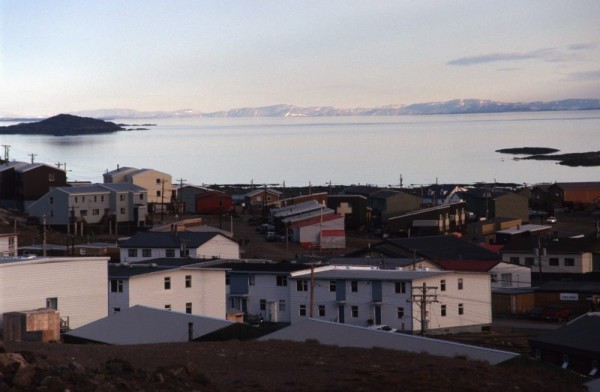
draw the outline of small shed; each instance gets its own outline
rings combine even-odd
[[[48,342],[60,340],[60,315],[58,311],[48,308],[42,308],[40,309],[16,312],[8,312],[3,314],[3,335],[4,341],[25,341]]]

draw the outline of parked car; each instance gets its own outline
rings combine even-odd
[[[548,306],[542,309],[542,318],[546,320],[560,321],[567,320],[571,319],[571,311],[567,308],[559,306]]]
[[[557,218],[553,216],[550,216],[546,219],[546,223],[552,224],[557,223]]]
[[[368,329],[380,331],[391,332],[396,332],[397,330],[387,325],[374,325],[367,327]]]

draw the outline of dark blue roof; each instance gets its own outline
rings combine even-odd
[[[184,242],[187,248],[196,248],[202,245],[218,235],[228,238],[217,232],[179,232],[175,233],[165,232],[137,232],[136,234],[120,243],[120,248],[180,248],[181,244]]]

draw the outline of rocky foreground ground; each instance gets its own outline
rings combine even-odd
[[[297,343],[289,342],[230,341],[126,346],[50,344],[34,343],[5,343],[6,353],[0,353],[0,391],[19,390],[56,391],[319,391],[582,391],[586,389],[569,379],[560,372],[539,368],[495,366],[461,357],[449,358],[382,349],[362,349],[327,346],[314,342]]]

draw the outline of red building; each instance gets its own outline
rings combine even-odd
[[[231,195],[217,191],[206,191],[208,192],[197,194],[195,196],[195,212],[199,214],[208,215],[220,215],[230,213],[233,209],[233,203]]]

